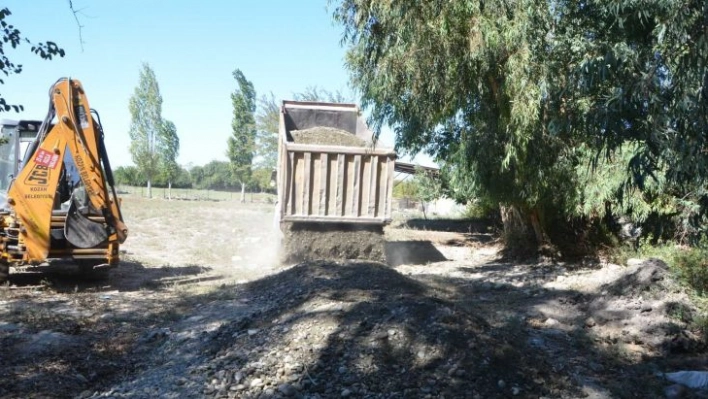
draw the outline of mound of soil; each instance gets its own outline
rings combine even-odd
[[[330,145],[335,146],[360,147],[366,146],[366,141],[344,130],[328,127],[314,127],[309,129],[297,130],[290,131],[290,133],[295,143],[300,144]]]
[[[164,215],[158,218],[136,217],[132,235],[143,238],[126,247],[137,259],[112,270],[110,279],[99,284],[79,281],[66,273],[45,274],[30,270],[10,276],[10,286],[0,286],[0,398],[97,398],[318,399],[341,398],[393,399],[414,398],[706,398],[704,394],[664,380],[666,373],[706,369],[705,311],[693,305],[690,296],[675,285],[670,269],[659,260],[632,260],[627,266],[606,263],[512,262],[500,256],[500,247],[471,228],[437,230],[387,226],[386,237],[397,258],[388,265],[367,261],[310,261],[271,269],[256,259],[276,253],[264,236],[273,215],[241,203],[201,204],[197,214],[175,202],[134,201],[132,215],[145,208],[146,215]],[[384,243],[375,228],[340,232],[329,226],[296,226],[285,230],[295,248],[311,245],[306,253],[346,245],[363,247]],[[203,225],[175,233],[174,210]],[[212,257],[218,248],[228,248],[239,259]],[[146,246],[157,233],[169,247]],[[299,239],[309,235],[322,237],[321,243]],[[338,247],[342,258],[356,253]]]
[[[375,225],[365,225],[321,223],[283,223],[282,259],[284,263],[295,263],[303,261],[325,259],[342,260],[349,259],[368,260],[380,262],[385,262],[384,235],[383,226]]]

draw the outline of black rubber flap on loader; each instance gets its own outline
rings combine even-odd
[[[77,203],[79,199],[72,197],[66,218],[64,229],[64,233],[67,241],[77,248],[93,248],[106,241],[108,237],[107,231],[102,223],[92,221],[87,217],[81,213]]]

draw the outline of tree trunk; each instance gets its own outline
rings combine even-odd
[[[245,191],[246,184],[245,183],[241,183],[241,203],[245,203],[246,202]]]
[[[528,256],[536,253],[542,243],[546,241],[542,226],[541,226],[537,209],[533,209],[529,211],[525,211],[516,206],[500,206],[502,220],[504,228],[504,239],[508,250],[515,254],[523,256]]]
[[[542,226],[539,213],[539,209],[535,206],[529,213],[530,221],[534,234],[537,243],[540,247],[548,242],[548,238],[545,233]]]
[[[152,198],[151,185],[151,181],[149,178],[147,181],[147,198]]]
[[[171,200],[171,187],[172,185],[171,180],[168,180],[168,200]]]

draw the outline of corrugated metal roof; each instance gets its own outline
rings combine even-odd
[[[414,175],[417,171],[416,169],[420,170],[421,169],[434,176],[436,176],[440,173],[438,168],[419,166],[411,163],[407,163],[395,161],[394,171],[396,172],[409,174]]]

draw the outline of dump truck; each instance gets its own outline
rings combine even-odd
[[[367,126],[359,108],[355,104],[283,101],[280,114],[277,179],[278,203],[276,213],[282,234],[282,259],[287,262],[320,259],[361,259],[385,261],[383,228],[391,221],[392,193],[396,154],[393,149],[376,146],[372,141],[373,134]]]

